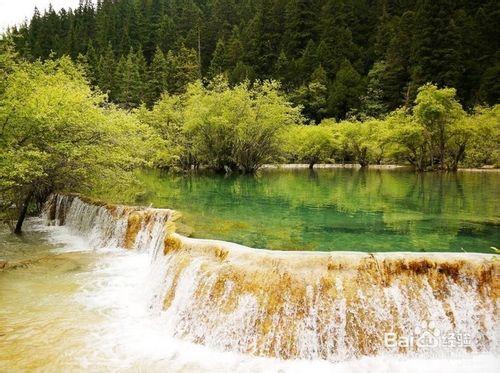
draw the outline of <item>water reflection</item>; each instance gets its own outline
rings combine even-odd
[[[202,173],[179,176],[149,172],[140,173],[137,178],[143,183],[130,190],[97,192],[98,196],[123,203],[152,204],[157,207],[175,208],[183,213],[184,223],[194,228],[194,236],[228,240],[255,247],[291,250],[443,251],[476,251],[489,252],[491,246],[497,246],[500,240],[498,226],[500,222],[499,184],[500,174],[493,172],[426,173],[422,174],[401,170],[305,169],[284,171],[266,170],[254,176],[233,174],[224,176]]]

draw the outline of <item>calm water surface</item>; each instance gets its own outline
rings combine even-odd
[[[103,193],[100,197],[117,202],[143,204],[176,209],[182,213],[182,221],[194,237],[222,239],[254,247],[285,250],[315,250],[394,251],[460,251],[491,252],[491,246],[498,247],[500,243],[500,172],[471,172],[418,174],[405,170],[320,169],[312,172],[307,170],[263,170],[257,176],[239,175],[224,176],[202,173],[180,176],[147,172],[138,176],[143,185],[124,194]]]

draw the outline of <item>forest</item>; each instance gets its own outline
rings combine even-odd
[[[87,192],[111,185],[132,183],[135,168],[155,168],[176,172],[204,168],[222,172],[254,173],[266,163],[307,163],[311,168],[318,163],[355,163],[363,167],[375,164],[404,164],[418,171],[455,171],[460,167],[497,167],[500,163],[500,118],[498,70],[497,2],[405,1],[276,0],[272,1],[190,0],[105,0],[96,2],[82,1],[77,9],[36,11],[29,23],[9,29],[0,39],[0,214],[18,233],[29,210],[39,208],[51,191]]]
[[[431,82],[440,87],[456,88],[458,101],[469,111],[478,105],[492,105],[498,103],[500,92],[498,76],[500,72],[499,42],[500,4],[493,0],[416,0],[243,0],[82,0],[76,9],[35,11],[33,17],[25,24],[13,28],[9,31],[20,55],[32,61],[41,58],[68,56],[85,64],[91,84],[107,94],[112,102],[126,108],[138,107],[142,102],[151,107],[164,91],[173,94],[183,93],[188,84],[198,79],[210,80],[223,73],[232,86],[245,80],[279,80],[292,103],[302,106],[305,119],[319,123],[323,118],[378,117],[402,106],[410,107],[413,103],[421,85]]]

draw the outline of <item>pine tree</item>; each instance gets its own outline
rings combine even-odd
[[[308,84],[301,85],[292,95],[292,99],[296,104],[304,106],[302,112],[307,118],[312,118],[317,124],[326,116],[327,112],[328,86],[328,82],[326,72],[320,64],[311,75]]]
[[[139,66],[137,62],[135,53],[131,50],[127,56],[123,56],[120,58],[116,68],[115,76],[116,86],[116,100],[119,105],[125,108],[133,108],[139,106],[142,101],[142,84]]]
[[[432,0],[403,1],[381,0],[374,1],[358,0],[132,0],[81,0],[78,8],[56,12],[51,6],[42,14],[37,8],[28,24],[12,29],[13,40],[20,55],[30,60],[48,58],[53,51],[57,57],[66,53],[75,60],[85,58],[88,62],[91,82],[110,94],[110,100],[116,100],[119,92],[114,81],[114,71],[118,59],[124,55],[126,64],[130,48],[136,51],[133,58],[137,66],[142,86],[132,106],[145,99],[150,105],[167,86],[160,83],[159,89],[153,89],[150,80],[151,70],[157,47],[164,51],[172,51],[165,60],[169,92],[181,93],[189,81],[227,71],[231,82],[238,82],[246,78],[259,79],[273,78],[282,80],[282,86],[289,92],[308,91],[312,73],[321,65],[326,74],[330,93],[338,91],[332,87],[346,59],[361,77],[367,78],[370,71],[377,70],[378,88],[374,91],[370,84],[363,98],[364,111],[373,112],[371,98],[392,110],[402,105],[411,106],[420,85],[428,81],[457,88],[457,96],[468,109],[479,103],[498,103],[497,78],[500,43],[500,32],[497,26],[498,0],[471,1]]]
[[[168,51],[166,58],[166,64],[168,67],[167,76],[169,93],[174,94],[179,94],[184,92],[187,85],[188,84],[200,78],[199,72],[198,57],[195,50],[182,46],[175,55],[172,51]]]
[[[320,20],[321,38],[322,44],[318,54],[322,57],[319,62],[330,72],[332,78],[339,69],[344,60],[347,59],[352,64],[357,66],[360,64],[358,47],[354,44],[351,31],[347,25],[345,4],[343,0],[328,0],[321,10],[322,15]]]
[[[149,68],[145,58],[143,50],[139,47],[135,54],[133,54],[133,61],[137,68],[139,75],[139,79],[137,83],[138,95],[140,103],[146,102],[147,98],[147,91],[148,87],[147,86],[148,72]]]
[[[317,68],[318,64],[318,59],[316,51],[316,47],[313,40],[309,40],[300,58],[296,61],[297,71],[294,72],[298,78],[302,77],[302,82],[309,76],[311,71],[313,71]]]
[[[42,33],[42,21],[40,12],[36,6],[34,9],[34,13],[32,17],[30,22],[30,26],[28,30],[28,43],[30,46],[30,56],[35,58],[42,57],[47,52],[43,50],[42,41],[43,36]]]
[[[287,55],[292,58],[298,58],[300,53],[306,46],[309,41],[314,39],[315,24],[317,17],[315,10],[311,5],[311,1],[305,0],[291,0],[287,2],[285,13],[285,35],[283,43],[285,46]]]
[[[235,26],[232,31],[231,36],[226,46],[226,55],[229,66],[234,67],[243,56],[244,54],[244,48],[241,39],[239,29]]]
[[[364,82],[362,77],[354,68],[348,60],[344,60],[339,70],[331,87],[328,100],[328,105],[329,113],[338,119],[342,119],[351,110],[359,108],[360,102],[360,97],[364,91]]]
[[[255,80],[255,72],[252,67],[245,64],[241,61],[239,61],[236,65],[234,69],[230,72],[229,77],[229,82],[234,85],[242,82],[246,80],[252,81]]]
[[[384,114],[388,112],[387,107],[384,102],[381,80],[386,68],[385,62],[376,62],[368,74],[367,81],[367,86],[366,93],[360,97],[361,106],[357,114],[363,119],[367,117],[379,118]]]
[[[229,66],[227,57],[225,44],[223,40],[219,39],[211,61],[208,74],[211,77],[221,74],[226,71]]]
[[[92,85],[96,85],[98,84],[99,68],[99,59],[96,52],[94,47],[92,41],[90,41],[86,52],[85,57],[89,67],[89,75],[88,77]]]
[[[415,97],[417,86],[413,86],[410,81],[411,75],[411,68],[410,59],[412,52],[412,33],[414,28],[415,16],[413,12],[407,12],[393,21],[396,23],[395,29],[396,31],[389,43],[384,58],[379,61],[381,63],[380,67],[383,67],[380,84],[383,92],[383,100],[389,111],[393,110],[402,105],[412,103]]]
[[[499,80],[500,72],[500,52],[497,52],[497,62],[492,66],[484,71],[482,75],[480,88],[479,91],[479,98],[480,102],[485,103],[489,105],[494,105],[500,103],[500,78]]]
[[[290,73],[291,69],[290,67],[290,63],[284,51],[281,51],[280,53],[277,61],[274,68],[274,73],[273,75],[278,79],[283,82],[284,85],[288,85],[286,84],[291,80],[290,77]]]
[[[457,33],[457,28],[452,17],[454,9],[453,1],[449,0],[438,1],[428,0],[418,0],[417,7],[415,27],[413,43],[412,74],[412,79],[415,86],[420,86],[428,82],[432,82],[442,86],[456,87],[459,82],[461,75],[461,61],[459,53],[460,47],[459,43],[460,39]]]
[[[106,49],[99,59],[97,71],[97,82],[100,88],[103,92],[107,93],[110,99],[112,100],[116,97],[115,84],[115,58],[113,50],[110,43],[109,43]]]
[[[161,49],[157,47],[154,54],[152,62],[149,67],[148,82],[148,86],[147,101],[150,106],[156,101],[158,100],[162,93],[168,90],[168,86],[167,75],[168,70],[166,60],[164,54]]]
[[[152,36],[154,39],[155,44],[159,46],[164,51],[172,49],[175,43],[176,38],[175,27],[174,22],[170,16],[164,15],[161,19],[157,28],[156,34]]]

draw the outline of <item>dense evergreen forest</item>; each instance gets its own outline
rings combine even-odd
[[[224,73],[231,85],[246,80],[279,79],[291,102],[302,105],[305,118],[318,122],[327,117],[339,119],[350,118],[378,117],[399,107],[413,103],[419,87],[428,82],[456,88],[459,101],[467,110],[479,104],[496,104],[500,96],[500,57],[499,46],[500,2],[493,0],[348,0],[100,0],[96,2],[82,0],[78,8],[55,11],[51,7],[42,13],[37,10],[27,24],[9,30],[18,52],[29,60],[67,55],[86,64],[88,79],[109,95],[110,100],[125,108],[137,107],[143,102],[151,107],[164,90],[172,94],[183,93],[188,83],[200,78],[210,79],[219,74]]]

